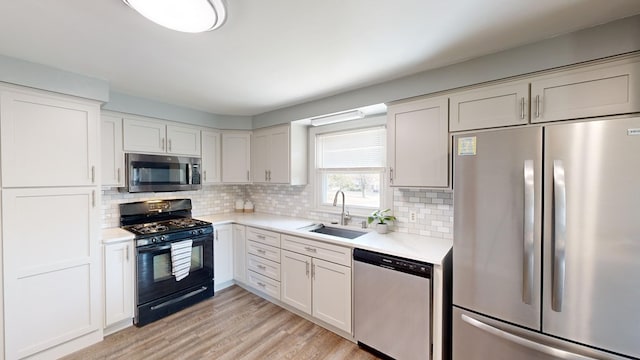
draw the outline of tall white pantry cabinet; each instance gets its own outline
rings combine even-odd
[[[101,265],[99,242],[99,102],[14,86],[4,85],[0,87],[0,134],[2,205],[3,318],[4,358],[11,359],[29,357],[56,358],[101,340],[103,336],[100,312],[102,308],[100,272]]]

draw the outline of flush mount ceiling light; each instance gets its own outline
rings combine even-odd
[[[224,0],[123,0],[123,2],[148,19],[164,27],[174,30],[183,32],[194,33],[203,32],[218,29],[226,20],[227,15]]]
[[[358,119],[362,119],[364,117],[364,113],[358,109],[350,111],[333,114],[311,118],[311,126],[318,126],[336,123],[346,121]]]

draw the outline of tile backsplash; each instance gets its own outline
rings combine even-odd
[[[102,228],[119,226],[119,203],[161,199],[191,198],[193,203],[193,217],[205,215],[233,212],[236,199],[252,200],[256,212],[287,216],[307,218],[318,221],[328,222],[337,220],[336,214],[316,211],[313,207],[312,186],[266,185],[207,185],[202,190],[173,193],[144,193],[136,194],[120,193],[114,188],[102,190]],[[453,213],[452,192],[445,190],[407,189],[393,189],[393,213],[398,219],[393,225],[393,231],[450,239],[453,237]],[[364,218],[354,216],[350,224],[359,224]],[[409,222],[410,212],[416,212],[416,222]]]

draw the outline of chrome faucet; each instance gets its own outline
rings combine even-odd
[[[345,213],[345,196],[343,191],[339,190],[335,193],[335,194],[333,202],[333,206],[337,206],[337,204],[338,194],[342,194],[342,210],[340,220],[340,225],[346,225],[346,221],[348,218],[348,212],[346,216]]]

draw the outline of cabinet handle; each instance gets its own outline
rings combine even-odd
[[[265,170],[265,181],[268,181],[268,172],[269,171]]]
[[[313,264],[312,265],[311,277],[314,281],[315,279],[315,266],[317,265]]]
[[[92,190],[92,207],[96,208],[95,207],[95,190]]]
[[[266,254],[266,251],[261,249],[258,249],[257,252],[261,254]]]
[[[119,167],[117,170],[117,182],[120,183],[121,179],[121,170]]]
[[[536,105],[536,109],[535,114],[536,118],[539,118],[540,116],[540,95],[536,95],[536,101],[535,99]]]
[[[250,179],[250,172],[251,171],[247,170],[247,181],[251,180]]]
[[[257,282],[257,286],[258,284],[259,286],[264,288],[265,286],[266,288],[266,284],[261,282]]]
[[[394,168],[390,167],[390,183],[393,184],[393,169]]]
[[[165,148],[165,138],[161,138],[160,140],[160,144],[161,150],[163,150],[164,152]]]
[[[216,241],[219,241],[219,234],[217,228],[215,231],[215,235]]]
[[[256,237],[263,240],[267,238],[263,235],[256,235]]]
[[[525,119],[525,98],[523,97],[522,96],[520,104],[521,110],[521,119]]]
[[[168,151],[171,151],[172,143],[171,139],[168,139]]]
[[[129,260],[129,245],[126,245],[125,252],[125,258],[128,263]]]
[[[206,169],[203,173],[203,180],[206,181],[207,177],[207,173]]]
[[[306,275],[308,278],[310,270],[310,265],[308,261],[305,261],[306,267]]]
[[[270,183],[271,181],[271,170],[269,170],[268,173],[268,179]]]
[[[306,250],[310,252],[316,253],[317,251],[317,249],[310,247],[305,247],[305,251]]]
[[[91,182],[94,183],[95,183],[95,166],[92,166],[91,169]]]
[[[258,268],[262,270],[266,270],[266,266],[262,265],[257,265]]]

